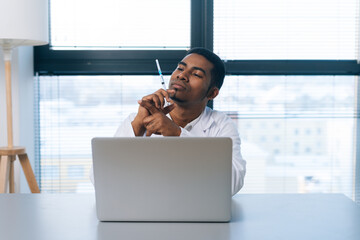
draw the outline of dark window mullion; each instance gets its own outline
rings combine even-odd
[[[205,4],[205,24],[204,28],[205,32],[205,45],[204,47],[212,51],[213,51],[213,17],[214,19],[213,10],[213,0],[207,0]]]
[[[200,0],[196,1],[192,1],[191,6],[191,47],[204,47],[212,51],[213,49],[213,0]]]
[[[356,75],[360,74],[360,66],[356,60],[230,60],[225,62],[226,67],[228,75]]]
[[[137,74],[141,75],[146,74],[157,74],[155,59],[158,58],[161,64],[164,74],[169,74],[175,68],[178,61],[187,52],[184,50],[151,50],[147,51],[125,50],[115,50],[111,51],[99,50],[94,51],[88,50],[58,51],[50,50],[48,44],[47,46],[35,47],[35,67],[34,71],[42,75],[97,75],[101,74],[105,75],[114,74],[112,75],[120,74],[122,75]]]

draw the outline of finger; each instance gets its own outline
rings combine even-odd
[[[146,136],[151,136],[152,134],[156,134],[156,131],[153,125],[153,122],[148,123],[146,126],[145,124],[146,132]]]
[[[148,125],[148,128],[146,130],[146,136],[151,136],[153,134],[157,135],[161,135],[161,133],[156,130],[156,129],[151,126]]]
[[[172,111],[175,107],[175,105],[173,104],[166,106],[162,111],[165,115]]]
[[[172,104],[174,104],[174,101],[170,98],[169,102],[168,100],[169,105]]]
[[[150,111],[141,104],[143,101],[141,100],[136,101],[138,102],[139,106],[139,110],[138,111],[142,110],[141,109],[141,108],[145,108],[146,112],[147,110],[147,115],[150,115],[151,114]]]
[[[168,103],[171,99],[170,98],[175,92],[175,90],[171,89],[166,90],[162,89],[161,93],[164,99],[165,98]]]
[[[145,127],[147,127],[154,119],[155,118],[151,115],[146,117],[145,117],[142,122]]]
[[[155,94],[151,94],[149,95],[148,95],[142,98],[142,101],[146,101],[153,102],[157,108],[161,108],[161,102],[159,97]]]
[[[163,99],[156,94],[153,94],[152,96],[152,100],[154,103],[156,108],[160,109],[161,108],[163,104],[162,103]]]
[[[166,89],[161,89],[158,91],[162,96],[162,97],[166,99],[168,101],[170,100],[170,96],[169,93],[173,93],[171,94],[175,93],[174,90],[169,90],[171,89],[165,90]]]
[[[153,99],[153,100],[155,103],[156,108],[161,109],[164,103],[164,98],[160,95],[154,94]]]
[[[154,93],[159,95],[158,96],[162,99],[163,98],[165,98],[167,102],[170,102],[171,101],[170,97],[175,94],[175,90],[173,89],[166,89],[168,90],[163,89],[160,89]]]
[[[149,130],[146,131],[146,136],[149,137],[152,135],[152,132]]]
[[[143,124],[146,129],[145,136],[151,136],[152,132],[150,128],[151,123],[152,122],[148,120],[150,119],[144,118],[143,120]]]
[[[142,106],[146,108],[151,114],[155,114],[155,113],[159,112],[159,109],[154,106],[153,104],[148,101],[143,101],[139,104]]]
[[[162,92],[158,91],[155,93],[158,98],[160,102],[160,107],[158,108],[163,108],[163,107],[165,103],[165,99],[164,101],[165,97]]]
[[[172,97],[175,93],[176,91],[173,89],[169,89],[165,92],[167,93],[166,98],[166,99],[168,102],[173,101],[169,98]]]
[[[166,90],[162,89],[159,89],[156,93],[158,94],[160,99],[166,99],[167,102],[172,102],[171,98],[169,98],[175,94],[175,90],[171,89]],[[166,100],[162,101],[162,106],[165,106],[165,101]]]

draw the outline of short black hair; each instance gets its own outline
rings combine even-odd
[[[188,51],[186,55],[186,56],[193,53],[198,54],[204,57],[213,64],[214,67],[211,71],[211,80],[210,87],[214,86],[220,89],[223,83],[225,75],[225,66],[223,62],[218,55],[217,55],[211,51],[205,48],[197,47],[198,48],[193,48]]]

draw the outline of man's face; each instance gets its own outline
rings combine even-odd
[[[207,103],[207,95],[211,81],[211,69],[213,68],[213,64],[204,57],[198,54],[195,53],[185,56],[179,63],[177,67],[171,76],[169,84],[169,89],[175,89],[175,94],[170,97],[179,104],[186,104]]]

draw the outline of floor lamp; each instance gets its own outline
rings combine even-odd
[[[3,51],[5,66],[6,97],[7,140],[8,146],[0,148],[0,193],[6,193],[8,185],[10,194],[15,192],[14,177],[14,161],[19,158],[23,171],[32,193],[39,193],[40,191],[28,158],[25,147],[13,146],[13,129],[12,108],[11,75],[11,64],[12,50],[19,46],[30,46],[43,45],[48,43],[48,0],[0,0],[0,46]]]

